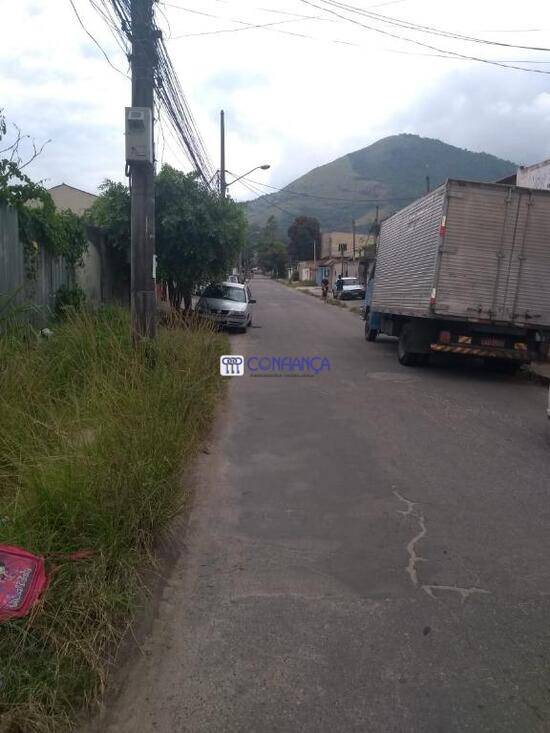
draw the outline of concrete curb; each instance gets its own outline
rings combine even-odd
[[[534,381],[545,386],[550,386],[550,363],[546,362],[541,363],[535,362],[527,366],[525,371],[533,381]]]

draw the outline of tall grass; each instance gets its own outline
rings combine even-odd
[[[0,542],[19,545],[49,558],[48,567],[53,572],[49,590],[29,618],[0,624],[0,732],[5,733],[49,733],[63,731],[82,705],[92,702],[102,691],[109,664],[142,592],[140,574],[150,557],[152,543],[185,501],[180,471],[193,454],[209,422],[221,388],[216,364],[225,344],[224,337],[200,327],[161,330],[155,349],[134,350],[130,344],[128,316],[123,310],[109,310],[96,315],[75,315],[57,329],[49,340],[0,338]],[[90,557],[73,563],[62,555],[84,549],[94,551]]]

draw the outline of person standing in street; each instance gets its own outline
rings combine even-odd
[[[327,302],[328,291],[329,285],[329,281],[327,277],[323,277],[323,278],[321,282],[322,292],[322,298],[325,303]]]

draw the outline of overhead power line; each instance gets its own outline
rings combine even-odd
[[[490,45],[525,50],[545,52],[549,52],[550,48],[546,47],[539,47],[513,44],[502,41],[494,41],[445,30],[428,25],[424,25],[401,19],[390,16],[386,16],[368,9],[359,7],[337,0],[320,0],[323,4],[335,7],[385,23],[390,25],[448,38],[486,45]]]
[[[191,164],[208,186],[212,175],[213,167],[206,150],[190,108],[174,68],[160,30],[156,24],[152,31],[155,42],[156,67],[154,83],[156,97],[169,125]],[[131,0],[88,0],[103,19],[110,31],[117,36],[126,54],[130,55],[131,11]],[[73,0],[69,0],[73,6]]]
[[[426,48],[439,54],[444,54],[451,58],[458,58],[496,66],[501,68],[510,69],[531,73],[549,75],[550,72],[539,69],[533,69],[513,64],[509,64],[485,58],[470,55],[434,46],[428,43],[404,36],[398,34],[372,25],[368,25],[354,18],[344,15],[326,6],[340,7],[340,5],[330,0],[319,0],[319,2],[325,2],[327,5],[321,6],[309,0],[300,0],[304,4],[319,10],[323,10],[341,19],[363,28],[394,39],[414,44],[421,47]]]
[[[88,30],[83,21],[77,9],[73,0],[68,0],[76,17],[80,25],[86,34],[100,51],[106,60],[109,65],[117,72],[127,78],[129,78],[128,74],[123,71],[113,64],[109,56],[102,46],[92,33]]]
[[[317,40],[315,37],[304,33],[284,30],[277,27],[284,24],[301,22],[305,19],[313,20],[330,21],[326,16],[314,16],[291,14],[297,17],[287,18],[282,20],[265,23],[255,23],[238,19],[223,16],[207,12],[189,8],[169,2],[163,2],[165,6],[193,14],[238,24],[241,27],[233,28],[226,28],[188,33],[177,36],[173,36],[170,40],[202,36],[210,36],[228,33],[241,32],[246,30],[261,29],[265,29],[274,32],[299,38],[303,38]],[[347,45],[358,45],[348,41],[332,39],[321,39],[333,43]],[[269,12],[267,8],[262,10]],[[270,11],[273,12],[283,12],[281,11]]]
[[[268,8],[257,8],[261,11],[294,16],[291,18],[283,21],[263,23],[255,23],[188,8],[168,2],[163,2],[165,6],[195,14],[239,24],[240,27],[226,28],[188,33],[172,37],[168,40],[179,40],[183,38],[204,37],[259,29],[299,38],[364,49],[366,45],[347,40],[321,37],[301,32],[295,32],[282,29],[278,26],[284,23],[301,21],[305,19],[331,21],[332,19],[325,16],[316,16],[299,14]],[[476,59],[467,55],[459,56],[452,51],[442,51],[435,53],[417,52],[385,48],[384,52],[402,55],[406,55],[430,58],[439,58],[464,61],[486,61],[483,59]],[[519,64],[525,64],[544,65],[550,63],[550,61],[527,59],[492,59],[485,62],[510,67]],[[382,3],[381,5],[391,4],[407,0],[393,0],[389,3]],[[339,20],[351,20],[347,18],[338,18]],[[527,68],[520,70],[535,71]],[[379,4],[368,7],[380,7]]]

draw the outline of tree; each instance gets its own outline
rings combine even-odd
[[[296,218],[288,230],[288,235],[289,239],[288,250],[289,258],[294,262],[313,259],[314,249],[314,242],[318,256],[320,252],[321,238],[319,221],[315,217],[301,216]]]
[[[128,187],[122,183],[106,179],[99,187],[100,194],[86,213],[86,218],[93,224],[102,229],[110,246],[126,254],[130,249],[130,223],[131,211],[130,192]]]
[[[246,223],[242,209],[229,198],[220,198],[200,181],[196,173],[185,174],[165,164],[156,178],[156,240],[159,275],[168,281],[171,303],[178,307],[183,297],[186,309],[190,309],[192,292],[195,285],[211,280],[222,278],[234,265],[245,241]]]
[[[273,242],[258,252],[258,262],[263,271],[270,272],[273,277],[282,278],[286,276],[286,271],[288,259],[287,247],[282,242]]]
[[[85,215],[86,221],[102,230],[111,255],[111,263],[114,269],[114,276],[116,280],[129,283],[130,277],[131,210],[130,192],[128,187],[122,183],[106,179],[99,187],[100,194]]]
[[[229,198],[221,199],[199,180],[196,173],[185,174],[165,164],[156,177],[156,235],[157,277],[167,281],[171,303],[177,308],[184,301],[187,309],[191,304],[192,291],[196,285],[223,277],[234,265],[245,241],[246,221],[240,207]],[[111,247],[122,254],[125,264],[129,261],[131,237],[130,232],[130,195],[127,185],[107,180],[100,186],[101,194],[90,209],[89,216],[90,222],[102,228]]]
[[[257,259],[258,263],[263,270],[272,273],[274,277],[284,277],[286,273],[288,255],[286,246],[280,241],[277,221],[274,216],[270,216],[265,225],[259,232],[258,236],[257,255]]]
[[[275,216],[271,215],[264,226],[259,230],[258,243],[259,248],[271,245],[282,240],[279,233],[277,218]]]

